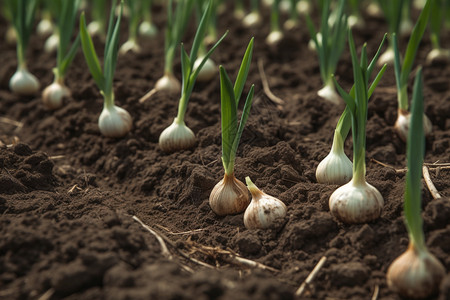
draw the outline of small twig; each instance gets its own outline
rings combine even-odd
[[[14,126],[18,128],[19,129],[23,127],[23,123],[18,121],[13,120],[5,117],[0,117],[0,122],[7,124],[9,124]]]
[[[43,295],[38,298],[38,300],[47,300],[51,299],[53,295],[55,292],[55,290],[51,288],[50,289],[46,291]]]
[[[155,236],[159,243],[160,243],[161,249],[161,253],[166,257],[171,260],[173,259],[173,258],[168,249],[162,237],[156,232],[151,228],[142,222],[138,217],[134,216],[132,218],[140,224],[148,231]]]
[[[237,256],[233,254],[229,254],[228,258],[230,258],[232,263],[233,261],[235,264],[242,265],[254,268],[260,268],[258,269],[268,270],[274,272],[279,272],[279,270],[263,264],[255,261]]]
[[[258,59],[258,68],[262,83],[264,92],[269,99],[273,102],[279,105],[283,105],[285,102],[284,100],[278,97],[271,92],[267,78],[265,72],[264,73],[263,61],[262,59]]]
[[[432,181],[427,167],[423,165],[422,169],[425,182],[433,198],[436,199],[442,198]]]
[[[296,296],[301,296],[307,287],[307,286],[311,284],[311,283],[326,261],[326,257],[324,255],[319,261],[312,271],[305,280],[300,286],[295,293]]]
[[[68,190],[69,195],[70,194],[73,193],[75,189],[82,190],[81,187],[80,189],[76,183],[73,187]]]
[[[58,155],[54,156],[50,156],[49,159],[52,160],[56,160],[61,159],[65,157],[65,155]]]
[[[142,103],[146,101],[151,98],[154,94],[156,94],[158,90],[154,88],[151,90],[142,97],[139,99],[139,103]]]
[[[379,291],[379,287],[377,284],[374,289],[374,292],[372,296],[371,300],[377,300],[378,298]]]
[[[167,228],[161,225],[157,224],[156,225],[156,226],[164,230],[168,233],[172,235],[181,235],[192,234],[198,232],[206,230],[202,228],[198,229],[191,230],[182,232],[173,232],[171,231]]]
[[[450,169],[450,164],[448,163],[438,163],[440,164],[434,163],[424,163],[425,166],[430,166],[429,169],[432,170],[445,170]],[[407,168],[397,169],[394,167],[390,165],[377,160],[373,158],[370,159],[370,160],[384,167],[389,168],[396,172],[398,174],[403,174],[407,172]],[[436,167],[431,167],[431,166],[435,166]]]

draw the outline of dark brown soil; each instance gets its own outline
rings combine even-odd
[[[20,127],[1,119],[0,138],[3,143],[0,152],[0,299],[72,299],[292,299],[296,290],[323,255],[327,261],[302,299],[370,299],[376,286],[380,287],[378,299],[401,299],[387,288],[385,276],[389,264],[407,248],[408,240],[402,216],[402,201],[405,182],[404,173],[394,171],[405,167],[405,146],[392,131],[396,116],[396,97],[393,70],[389,68],[370,102],[367,130],[367,181],[376,187],[384,197],[385,205],[381,218],[369,224],[349,226],[336,221],[329,213],[328,198],[338,186],[317,184],[314,173],[316,166],[329,151],[334,127],[344,107],[326,103],[315,94],[321,85],[316,54],[307,49],[308,35],[304,25],[288,33],[279,47],[265,47],[264,39],[268,32],[268,24],[253,30],[244,29],[236,20],[223,14],[220,18],[220,32],[230,28],[230,33],[212,57],[234,77],[250,37],[255,35],[255,51],[246,91],[251,83],[256,85],[255,101],[238,150],[236,177],[241,180],[248,176],[267,193],[280,199],[289,207],[286,222],[273,230],[246,230],[243,223],[243,215],[217,217],[208,206],[209,193],[223,175],[221,157],[219,77],[208,84],[197,84],[187,111],[186,124],[197,134],[198,142],[194,149],[170,154],[161,153],[157,143],[160,132],[171,123],[176,114],[178,96],[160,92],[142,105],[137,100],[148,91],[163,73],[163,34],[153,41],[142,41],[142,54],[128,54],[119,58],[115,82],[116,102],[134,117],[134,129],[124,139],[111,139],[100,136],[97,120],[102,108],[102,100],[80,52],[76,58],[66,82],[74,93],[62,109],[52,112],[45,110],[40,97],[17,97],[8,90],[8,81],[16,67],[15,45],[0,44],[0,116],[24,124]],[[433,124],[433,132],[427,139],[425,163],[450,162],[450,67],[447,62],[434,65],[424,64],[426,112]],[[450,169],[431,170],[432,180],[443,197],[434,201],[426,186],[422,187],[424,226],[430,251],[450,270]],[[42,51],[43,39],[33,35],[28,55],[29,70],[40,78],[44,87],[51,82],[55,57]],[[354,30],[357,46],[367,41],[370,57],[378,46],[386,26],[378,20],[367,18],[365,30]],[[278,108],[264,95],[256,62],[263,59],[272,91],[287,102]],[[338,81],[348,89],[353,80],[349,55],[346,50],[337,71]],[[164,257],[157,239],[132,218],[133,214],[172,242],[167,245],[173,258]],[[231,252],[273,268],[265,270],[238,264],[229,257]],[[450,299],[450,275],[447,275],[435,300]],[[431,45],[426,36],[415,61],[423,63]],[[160,29],[165,23],[161,11],[155,20]],[[183,257],[182,253],[211,266],[200,265]],[[4,36],[6,24],[3,19],[0,23],[0,36]],[[346,143],[347,154],[351,156],[351,138]],[[179,79],[180,66],[178,61],[174,68]],[[380,161],[394,168],[382,166],[371,159]],[[190,44],[192,29],[185,40]],[[448,38],[443,46],[450,47]]]

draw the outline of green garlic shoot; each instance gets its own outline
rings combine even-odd
[[[130,13],[129,17],[128,38],[126,42],[119,48],[119,54],[123,55],[124,54],[130,51],[136,53],[141,53],[141,48],[138,43],[137,39],[139,27],[139,23],[142,17],[143,12],[142,1],[127,1],[126,3]]]
[[[405,1],[401,0],[402,1],[378,0],[379,6],[388,24],[388,32],[390,37],[388,46],[385,52],[381,56],[378,62],[379,66],[386,64],[394,64],[394,53],[392,35],[399,32],[402,16],[403,6],[405,5]]]
[[[423,222],[421,214],[421,180],[425,143],[423,124],[424,107],[423,102],[423,94],[422,71],[420,67],[415,77],[412,105],[412,115],[410,119],[410,129],[407,142],[407,163],[406,186],[404,197],[404,208],[405,224],[407,228],[409,239],[409,244],[408,248],[402,255],[395,259],[389,267],[387,273],[387,282],[389,287],[403,297],[410,299],[421,299],[429,297],[437,292],[441,282],[446,273],[443,265],[427,250],[423,229]]]
[[[206,54],[198,67],[194,69],[194,64],[198,56],[199,48],[205,34],[213,7],[212,2],[214,0],[210,0],[207,8],[204,12],[196,32],[190,54],[189,56],[181,44],[181,57],[182,77],[181,96],[179,100],[178,113],[172,124],[163,131],[159,138],[159,145],[162,150],[166,152],[172,152],[190,148],[194,146],[196,141],[194,133],[185,124],[184,119],[189,99],[200,71],[214,51],[225,37],[228,32],[225,33]]]
[[[334,191],[329,200],[330,211],[336,218],[345,223],[366,223],[377,219],[381,214],[384,204],[383,198],[377,189],[366,182],[365,177],[366,169],[365,160],[366,138],[366,129],[368,102],[369,95],[371,94],[379,82],[386,68],[385,64],[377,75],[370,87],[368,83],[369,75],[374,64],[368,65],[366,45],[363,46],[360,59],[358,59],[353,38],[350,29],[348,37],[352,60],[354,80],[354,96],[345,92],[335,80],[335,83],[340,94],[348,107],[351,114],[353,145],[353,176],[351,181]]]
[[[443,0],[436,0],[431,3],[430,20],[429,28],[430,30],[430,38],[433,49],[429,52],[426,58],[427,62],[431,63],[435,61],[450,61],[450,49],[445,49],[441,47],[440,38],[441,29],[442,29],[445,18],[450,16],[448,14],[448,10],[450,7],[450,2]]]
[[[55,68],[53,68],[54,78],[54,82],[45,88],[42,93],[42,101],[47,109],[57,109],[61,107],[63,103],[63,99],[71,96],[71,92],[64,82],[65,75],[77,52],[80,41],[79,34],[69,49],[69,47],[71,38],[75,24],[77,11],[80,4],[81,0],[67,1],[62,0],[60,4],[60,10],[58,13],[59,18],[55,29],[59,34],[57,52],[57,64]]]
[[[88,24],[87,29],[88,33],[92,36],[98,36],[105,39],[106,25],[107,21],[105,12],[107,11],[106,6],[106,0],[92,0],[89,1],[91,16],[93,20]]]
[[[244,26],[247,27],[254,27],[260,24],[262,20],[259,10],[259,0],[251,0],[250,3],[250,13],[245,16],[242,21]]]
[[[317,92],[319,96],[333,103],[338,104],[341,102],[340,98],[335,88],[331,75],[335,73],[339,58],[344,48],[345,44],[347,24],[347,18],[344,12],[345,4],[345,0],[339,0],[336,12],[336,20],[330,25],[329,21],[330,11],[330,0],[324,0],[322,8],[321,24],[320,31],[317,32],[310,17],[306,16],[307,23],[311,38],[313,41],[318,54],[319,59],[320,73],[324,87]]]
[[[38,92],[40,85],[38,79],[28,71],[25,54],[33,27],[36,4],[37,1],[17,0],[12,1],[8,0],[5,4],[7,5],[11,13],[13,25],[17,36],[16,45],[18,66],[16,71],[10,79],[9,83],[9,87],[12,92],[19,95],[32,95]]]
[[[220,65],[221,115],[222,141],[222,161],[225,172],[224,177],[220,182],[216,184],[211,193],[209,199],[209,203],[213,211],[220,216],[240,213],[246,209],[250,202],[246,186],[239,180],[235,178],[234,170],[237,148],[246,123],[248,118],[254,93],[254,85],[252,85],[247,96],[239,124],[238,123],[238,106],[241,96],[249,71],[252,56],[254,39],[252,38],[248,46],[243,58],[234,86],[233,85],[225,69]]]
[[[283,37],[283,33],[280,29],[280,7],[279,9],[280,4],[280,0],[274,0],[272,4],[271,12],[270,17],[270,32],[265,41],[267,45],[272,46],[279,44]]]
[[[155,37],[157,35],[158,31],[157,27],[154,24],[152,18],[152,14],[151,10],[152,4],[152,0],[142,0],[141,2],[142,8],[143,20],[139,26],[139,27],[138,31],[140,36],[151,38]]]
[[[113,4],[111,8],[104,52],[104,62],[102,71],[92,40],[87,30],[84,11],[81,15],[80,20],[80,32],[82,48],[89,70],[104,99],[104,105],[98,123],[100,131],[106,137],[116,138],[125,136],[131,129],[132,125],[132,121],[131,117],[127,111],[115,105],[113,86],[113,79],[117,61],[119,34],[123,8],[123,0],[121,0],[120,12],[114,25],[114,13],[115,7]]]

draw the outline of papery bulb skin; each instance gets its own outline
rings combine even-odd
[[[445,268],[426,248],[421,251],[417,250],[411,242],[408,249],[401,255],[392,262],[388,269],[386,277],[388,286],[389,288],[398,294],[408,299],[423,299],[431,296],[438,291],[440,283],[445,275]]]
[[[428,63],[432,63],[436,61],[438,62],[445,61],[449,61],[450,59],[450,50],[446,49],[432,49],[428,54],[426,58],[426,60]]]
[[[44,45],[44,49],[47,53],[51,53],[56,51],[58,47],[59,43],[59,35],[55,33],[54,33],[47,38]]]
[[[409,111],[398,109],[398,116],[394,126],[394,128],[400,138],[403,142],[406,142],[407,140],[409,130],[410,122],[411,115]],[[424,132],[425,136],[430,134],[432,130],[432,124],[429,118],[424,114],[423,119]]]
[[[393,65],[395,56],[394,51],[392,47],[388,47],[384,53],[380,55],[380,56],[377,63],[378,66],[382,66],[385,64],[389,65]]]
[[[208,58],[199,73],[197,79],[197,81],[202,82],[207,82],[214,78],[217,75],[218,69],[215,63],[209,58]],[[195,71],[196,70],[202,61],[204,57],[200,57],[196,59],[196,60],[193,67]]]
[[[10,90],[14,93],[20,95],[32,95],[37,93],[40,87],[40,84],[37,78],[26,69],[24,68],[19,68],[10,79],[9,84]]]
[[[267,45],[272,46],[274,46],[280,43],[284,36],[282,32],[278,30],[274,31],[273,31],[267,36],[265,41]]]
[[[261,18],[258,12],[251,12],[244,17],[243,21],[243,25],[246,27],[253,27],[257,25],[261,22]]]
[[[349,224],[358,224],[371,222],[381,216],[384,204],[383,197],[376,188],[364,181],[363,183],[357,183],[353,178],[351,181],[334,191],[329,200],[330,211],[339,221]]]
[[[155,85],[155,90],[160,91],[165,91],[173,93],[180,93],[181,91],[181,85],[178,79],[174,76],[170,74],[166,74],[157,81]]]
[[[158,32],[158,31],[157,27],[153,24],[147,21],[143,21],[139,26],[138,33],[142,36],[152,38],[156,36]]]
[[[327,84],[316,93],[322,98],[331,102],[335,104],[340,104],[342,100],[341,99],[341,98],[337,92],[333,85]]]
[[[212,191],[209,198],[209,202],[210,206],[214,213],[220,216],[231,215],[237,214],[242,212],[246,209],[250,202],[247,187],[239,180],[235,178],[234,174],[229,175],[225,174],[224,178],[219,182],[215,186]]]
[[[104,136],[112,138],[119,138],[124,136],[131,130],[132,126],[132,119],[130,115],[126,110],[114,105],[110,107],[104,107],[104,108],[98,120],[98,124],[100,131]]]
[[[321,161],[317,167],[316,172],[316,178],[318,183],[343,185],[351,180],[353,173],[353,165],[349,158],[345,154],[342,147],[343,142],[339,133],[335,134],[332,148],[329,154]],[[337,142],[336,139],[341,139]]]
[[[184,121],[180,122],[179,123],[178,118],[175,118],[172,124],[164,130],[161,134],[159,138],[159,145],[161,149],[165,152],[173,152],[177,151],[191,148],[195,145],[196,141],[195,135],[190,128],[185,125]]]
[[[141,48],[138,43],[134,40],[129,40],[122,44],[122,45],[119,50],[119,54],[123,55],[130,51],[134,53],[139,53],[141,52]]]
[[[287,208],[285,204],[280,200],[261,191],[252,183],[248,177],[246,179],[249,191],[251,192],[252,198],[250,203],[246,209],[244,215],[244,224],[247,229],[265,229],[271,227],[275,221],[281,219],[285,217],[287,212]]]
[[[63,104],[64,97],[65,98],[67,98],[71,96],[71,92],[70,91],[64,84],[57,81],[55,81],[50,85],[45,88],[42,93],[42,100],[45,107],[50,110],[54,110],[60,108]]]

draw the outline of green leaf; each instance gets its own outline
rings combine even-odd
[[[402,84],[400,79],[401,77],[401,70],[400,55],[398,47],[398,43],[397,38],[395,33],[393,33],[391,39],[392,39],[392,43],[394,54],[394,67],[395,75],[397,90],[399,91],[401,88]]]
[[[197,29],[194,39],[190,54],[191,66],[192,69],[194,63],[197,58],[197,54],[200,46],[204,39],[206,30],[209,24],[211,14],[212,6],[212,0],[209,0],[207,6],[207,7],[202,16]]]
[[[94,46],[91,38],[87,31],[84,11],[80,17],[80,32],[82,48],[88,67],[99,89],[102,91],[104,90],[105,79],[102,72],[98,58],[96,54]]]
[[[182,95],[188,89],[190,82],[190,78],[189,74],[191,73],[191,62],[189,57],[187,53],[184,48],[184,44],[181,44],[181,57],[182,77]]]
[[[388,64],[384,64],[383,67],[382,67],[374,80],[371,85],[368,92],[368,97],[370,98],[384,73],[386,69],[387,65]]]
[[[253,49],[254,39],[253,36],[249,43],[243,58],[234,86],[234,93],[235,97],[236,105],[238,104],[248,75],[249,70],[252,57]]]
[[[118,46],[120,29],[121,20],[123,11],[123,1],[121,1],[120,7],[120,11],[113,30],[111,35],[109,35],[108,49],[106,49],[106,55],[104,58],[104,68],[105,84],[105,88],[104,92],[108,95],[112,91],[113,79],[117,61]]]
[[[60,76],[64,76],[66,73],[68,68],[72,62],[78,50],[78,48],[80,44],[80,34],[78,34],[69,51],[61,61],[61,63],[58,67]]]
[[[116,0],[112,0],[111,2],[111,6],[109,16],[107,33],[105,43],[104,53],[104,57],[108,56],[107,55],[108,50],[110,47],[111,37],[113,33],[114,27],[113,25],[114,21],[115,12],[116,6]]]
[[[333,74],[332,77],[332,78],[337,89],[337,90],[343,99],[346,104],[349,108],[349,109],[353,116],[354,115],[356,111],[356,106],[354,98],[349,95],[349,94],[345,92],[336,80]]]
[[[219,67],[220,73],[220,80],[221,102],[221,114],[222,136],[222,157],[223,161],[226,171],[230,163],[230,159],[234,140],[235,140],[237,128],[237,109],[232,84],[224,68],[221,66]]]
[[[385,33],[381,42],[375,55],[372,59],[368,67],[367,72],[369,78],[370,78],[377,61],[378,61],[378,59],[381,54],[381,50],[387,37],[387,34]]]
[[[236,136],[233,142],[232,151],[231,151],[233,158],[237,152],[237,148],[239,144],[243,131],[249,116],[253,98],[254,94],[254,85],[252,85],[247,96],[239,124]]]

